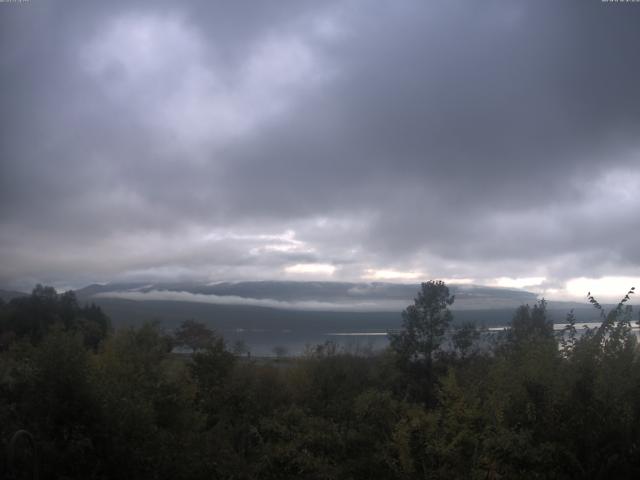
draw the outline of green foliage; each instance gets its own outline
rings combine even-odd
[[[532,307],[525,305],[519,307],[516,311],[507,334],[507,340],[510,345],[516,348],[526,347],[528,343],[546,342],[554,342],[553,323],[547,314],[547,305],[544,298]]]
[[[199,401],[205,411],[213,418],[216,412],[225,401],[224,394],[224,388],[236,359],[233,354],[226,350],[222,338],[216,338],[205,350],[198,352],[193,355],[189,366],[191,371],[192,376],[198,388],[198,393]]]
[[[454,301],[454,296],[450,295],[448,287],[441,281],[430,281],[421,285],[421,289],[413,304],[407,307],[402,314],[403,320],[402,331],[390,333],[391,348],[395,350],[400,357],[412,361],[421,361],[431,365],[434,352],[438,349],[453,318],[448,306],[452,305]]]
[[[402,313],[402,329],[398,332],[389,332],[390,346],[396,357],[398,369],[403,373],[403,377],[399,379],[402,386],[395,387],[400,390],[404,390],[404,394],[410,398],[430,404],[435,401],[434,386],[437,380],[437,375],[442,372],[438,365],[434,365],[435,354],[442,353],[440,348],[444,341],[453,317],[448,307],[453,304],[454,299],[445,283],[441,281],[430,281],[422,284],[413,305],[408,306]]]
[[[184,320],[174,332],[174,339],[177,346],[183,347],[187,347],[194,352],[207,348],[215,339],[214,333],[202,323],[194,320]]]
[[[452,340],[453,346],[458,355],[463,359],[473,353],[472,349],[479,339],[481,335],[475,324],[467,322],[459,327],[457,327],[452,335]]]
[[[577,331],[571,312],[566,330],[556,338],[544,302],[516,309],[511,326],[495,345],[483,341],[473,324],[450,329],[452,298],[443,282],[424,283],[415,303],[405,311],[404,330],[394,335],[391,348],[382,353],[344,349],[331,342],[309,348],[305,356],[276,359],[254,359],[229,352],[222,337],[187,321],[173,337],[153,323],[111,332],[106,318],[97,307],[79,307],[72,293],[60,295],[48,287],[36,287],[32,296],[0,305],[1,341],[0,368],[0,447],[7,447],[15,431],[28,430],[39,448],[42,478],[95,479],[118,478],[161,479],[358,479],[637,478],[640,474],[640,353],[632,326],[633,312],[628,303],[633,289],[609,312],[589,295],[603,322],[597,330]],[[26,476],[27,466],[10,468],[0,454],[0,477]],[[193,350],[192,355],[173,351],[176,342]]]
[[[105,339],[110,330],[110,323],[108,318],[99,307],[93,304],[81,307],[78,303],[74,291],[69,291],[58,295],[54,288],[37,285],[30,296],[15,298],[8,303],[1,306],[2,312],[0,316],[0,350],[8,347],[10,343],[16,339],[25,338],[36,344],[40,342],[53,327],[62,328],[67,331],[80,333],[86,346],[96,349],[100,343]]]

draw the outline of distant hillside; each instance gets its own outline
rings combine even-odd
[[[172,327],[188,317],[205,322],[221,331],[243,330],[262,331],[277,331],[303,329],[307,331],[384,331],[400,327],[402,310],[413,301],[420,286],[405,284],[329,282],[272,282],[256,282],[220,283],[209,285],[177,283],[143,284],[139,283],[91,285],[76,292],[81,301],[98,303],[110,316],[116,325],[134,324],[155,318]],[[474,286],[455,286],[451,287],[457,298],[453,307],[455,322],[471,321],[488,327],[508,324],[517,306],[527,303],[532,304],[538,301],[535,294],[521,290]],[[564,320],[568,311],[573,308],[580,321],[591,321],[597,316],[589,306],[557,302],[548,305],[553,321],[560,323]]]
[[[27,293],[15,291],[7,290],[0,289],[0,298],[4,301],[8,301],[12,299],[13,298],[17,298],[27,296],[29,295]]]
[[[117,298],[133,300],[164,300],[205,303],[246,305],[299,310],[319,310],[398,311],[411,302],[420,288],[418,284],[319,282],[262,281],[258,282],[225,282],[210,284],[180,283],[117,283],[101,285],[91,285],[77,291],[78,296],[84,298]],[[449,289],[457,296],[453,308],[457,310],[464,309],[482,309],[513,308],[525,303],[534,303],[537,299],[535,294],[524,290],[468,285],[453,285]]]
[[[94,284],[75,291],[81,303],[97,303],[111,319],[116,328],[139,325],[147,321],[158,321],[165,329],[172,330],[187,318],[201,321],[224,336],[230,345],[239,340],[244,341],[255,355],[270,355],[274,346],[283,346],[291,353],[302,353],[307,345],[315,345],[329,340],[345,344],[373,345],[377,349],[387,345],[386,331],[400,329],[402,322],[402,310],[411,304],[419,289],[419,284],[324,282],[288,282],[266,281],[208,284],[182,283],[128,283]],[[453,307],[454,325],[470,321],[481,327],[500,327],[509,324],[518,305],[535,303],[537,299],[533,293],[515,289],[453,285],[450,290],[457,296]],[[573,308],[579,321],[597,321],[596,312],[587,305],[553,302],[548,305],[553,322],[562,323],[568,311]],[[7,298],[27,295],[20,292],[0,291]]]

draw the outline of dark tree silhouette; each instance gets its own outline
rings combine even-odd
[[[434,353],[439,347],[452,320],[452,315],[448,307],[454,303],[454,296],[449,294],[449,289],[443,281],[430,281],[421,284],[421,289],[415,299],[414,304],[407,307],[402,313],[403,321],[403,328],[399,333],[390,333],[391,346],[401,357],[409,361],[422,361],[430,368]]]
[[[174,337],[177,345],[190,348],[194,352],[207,348],[216,338],[214,332],[203,324],[194,320],[190,319],[182,322],[180,326],[175,330]]]

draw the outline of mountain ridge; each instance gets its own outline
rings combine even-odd
[[[175,294],[184,293],[183,301],[206,301],[210,300],[214,303],[224,303],[226,299],[233,299],[233,303],[239,303],[243,300],[272,301],[278,306],[294,306],[299,303],[304,310],[304,302],[315,302],[334,305],[338,308],[357,303],[372,303],[371,308],[377,309],[375,303],[387,302],[387,308],[395,309],[399,306],[409,304],[419,291],[420,284],[405,284],[378,282],[334,282],[274,281],[241,281],[239,282],[221,282],[205,284],[193,282],[159,282],[153,283],[137,282],[93,284],[75,291],[78,296],[85,299],[105,297],[127,298],[138,300],[150,299],[161,300],[163,294],[170,300],[179,300]],[[523,290],[500,287],[491,287],[475,285],[458,285],[454,284],[449,286],[451,293],[457,296],[453,308],[509,308],[526,303],[533,303],[537,301],[537,294]]]

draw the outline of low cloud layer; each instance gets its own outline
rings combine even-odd
[[[92,285],[77,292],[82,299],[91,301],[102,298],[111,298],[138,301],[157,301],[190,302],[212,304],[255,306],[289,310],[320,311],[341,311],[364,312],[380,311],[399,312],[410,303],[419,289],[419,284],[324,282],[267,282],[230,282],[214,283],[209,285],[181,283],[149,284],[118,284]],[[536,302],[536,295],[515,289],[460,285],[451,285],[451,292],[456,296],[453,308],[457,310],[515,308],[519,305]]]
[[[313,311],[357,311],[361,312],[376,311],[400,311],[407,305],[400,301],[380,301],[340,303],[336,303],[317,301],[282,301],[271,299],[260,299],[235,296],[225,296],[198,294],[181,291],[165,291],[153,290],[148,292],[112,292],[95,294],[95,298],[113,298],[137,301],[144,301],[155,300],[219,304],[228,305],[239,305],[263,307],[290,310]]]
[[[640,66],[638,59],[640,5],[594,1],[384,2],[344,1],[320,2],[129,2],[16,3],[0,5],[2,139],[0,154],[0,285],[27,288],[37,281],[67,287],[99,281],[291,279],[416,281],[429,278],[527,288],[559,297],[576,296],[581,277],[604,292],[614,284],[607,277],[640,286],[640,254],[635,241],[640,231]]]

